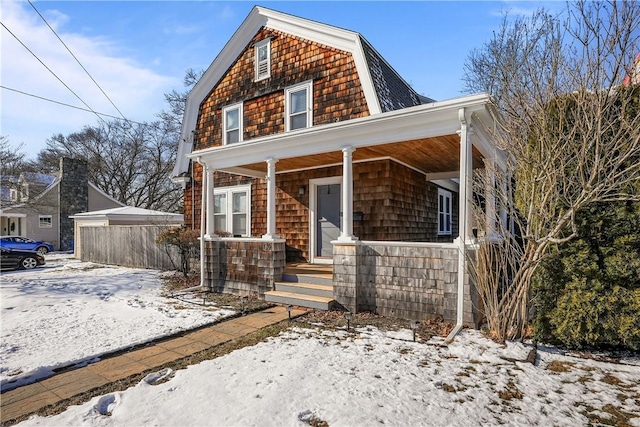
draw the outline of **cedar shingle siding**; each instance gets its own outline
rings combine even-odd
[[[309,80],[313,81],[313,126],[364,117],[369,115],[352,54],[266,28],[262,28],[201,104],[194,136],[194,150],[222,145],[222,108],[242,101],[243,107],[243,141],[285,132],[285,117],[284,92],[286,88]],[[361,221],[354,221],[354,235],[363,240],[402,241],[451,241],[451,236],[437,237],[437,186],[427,181],[423,175],[390,159],[353,164],[354,189],[353,210],[363,214]],[[342,165],[277,174],[276,178],[276,233],[286,240],[286,261],[305,261],[309,259],[309,191],[299,195],[299,187],[309,188],[309,179],[342,176]],[[420,98],[389,66],[363,38],[364,49],[382,110],[388,111],[420,104]],[[266,181],[216,172],[213,184],[217,188],[251,183],[251,235],[258,237],[265,233],[267,220]],[[185,191],[185,223],[200,228],[202,168],[196,163],[192,173],[193,181]],[[254,59],[254,45],[266,38],[271,38],[271,77],[255,82]]]
[[[284,132],[284,88],[309,80],[313,80],[313,124],[318,125],[357,118],[369,115],[352,55],[323,45],[264,28],[253,39],[234,64],[225,74],[201,105],[195,136],[195,150],[222,144],[222,107],[243,101],[244,114],[243,139],[246,140],[263,136]],[[271,77],[255,82],[254,63],[254,44],[266,38],[271,38]]]

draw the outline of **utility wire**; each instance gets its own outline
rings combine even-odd
[[[16,89],[0,85],[0,88],[18,93],[24,95],[29,96],[50,102],[64,106],[76,109],[83,111],[91,112],[98,115],[115,119],[119,120],[123,120],[140,125],[145,125],[147,124],[138,122],[128,119],[120,117],[98,112],[84,108],[65,103],[33,94],[29,93]]]
[[[8,29],[4,23],[0,22],[0,26],[1,25],[30,53],[59,81],[79,100],[92,112],[97,115],[98,118],[101,119],[100,115],[93,110],[89,105],[64,82],[32,51],[12,32]]]
[[[109,101],[113,107],[117,110],[121,117],[126,120],[126,118],[119,108],[115,104],[102,88],[81,63],[75,55],[46,20],[31,1],[32,0],[27,0],[31,6],[62,44],[85,72],[88,76],[100,90],[103,94]]]

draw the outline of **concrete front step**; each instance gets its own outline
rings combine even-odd
[[[285,273],[282,277],[282,282],[289,282],[300,283],[302,282],[312,284],[324,285],[333,286],[333,281],[332,276],[325,275],[323,276],[315,275],[299,274],[293,274]]]
[[[307,283],[280,281],[275,283],[274,290],[283,292],[307,295],[317,296],[329,298],[333,298],[333,285]]]
[[[265,292],[265,300],[272,303],[291,305],[316,309],[323,310],[330,310],[335,301],[330,297],[325,297],[280,291],[275,290]]]

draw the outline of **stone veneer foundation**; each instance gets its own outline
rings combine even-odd
[[[457,244],[447,243],[420,243],[358,241],[351,243],[334,243],[333,278],[335,299],[348,310],[353,312],[370,311],[385,316],[415,320],[425,320],[441,316],[446,322],[455,322],[457,313],[458,273],[459,248]],[[474,327],[479,319],[476,290],[469,283],[469,274],[465,274],[463,323]]]
[[[242,295],[257,294],[262,298],[265,292],[273,289],[275,281],[281,280],[285,267],[285,239],[237,238],[219,238],[205,241],[205,251],[204,255],[205,269],[205,283],[211,291]]]

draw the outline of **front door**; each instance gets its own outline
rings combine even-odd
[[[321,179],[317,184],[313,182],[315,197],[314,216],[312,245],[313,251],[312,257],[312,262],[331,262],[333,253],[333,249],[331,241],[335,240],[340,236],[341,224],[341,184],[336,182],[336,179],[326,181]]]

